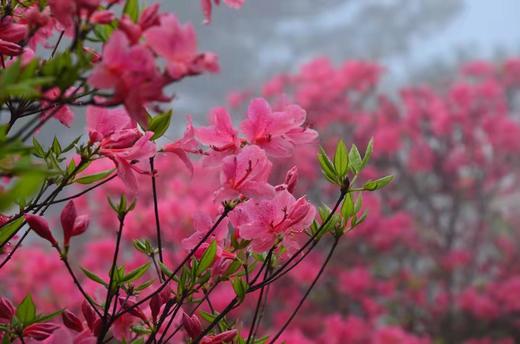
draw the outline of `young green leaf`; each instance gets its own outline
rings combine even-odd
[[[383,177],[376,180],[366,182],[363,187],[365,190],[369,191],[373,191],[378,190],[384,187],[390,183],[394,178],[391,174],[387,176]]]
[[[196,275],[199,275],[212,265],[215,259],[217,251],[217,244],[215,240],[212,241],[212,242],[206,250],[201,258],[196,271]]]
[[[356,145],[352,145],[351,149],[349,153],[349,161],[351,170],[356,174],[360,172],[362,168],[362,161],[360,153]]]
[[[16,310],[16,315],[17,319],[25,325],[30,323],[34,320],[36,319],[36,308],[31,296],[27,295],[18,306]]]
[[[341,208],[341,212],[345,220],[350,218],[355,212],[354,202],[353,201],[351,193],[348,193],[345,197]]]
[[[85,268],[81,267],[81,269],[86,276],[90,279],[97,283],[104,285],[106,288],[107,284],[101,277],[90,271]]]
[[[114,172],[116,170],[114,169],[109,169],[111,170],[104,171],[97,173],[81,177],[76,179],[75,182],[81,184],[87,185],[104,179]]]
[[[334,159],[334,166],[337,173],[341,180],[344,178],[348,170],[348,154],[346,146],[342,139],[337,143]]]
[[[150,267],[150,263],[146,263],[135,269],[131,271],[122,278],[121,282],[128,283],[136,280],[143,276],[147,271]]]
[[[336,184],[338,183],[338,181],[336,177],[337,174],[334,167],[332,163],[328,157],[325,151],[320,146],[320,152],[318,155],[318,159],[320,163],[321,169],[323,174],[329,182]]]
[[[173,112],[170,110],[166,112],[158,115],[157,115],[149,120],[149,125],[148,130],[149,130],[155,133],[154,134],[151,139],[154,140],[158,139],[158,138],[162,137],[169,127],[171,121],[171,117]]]

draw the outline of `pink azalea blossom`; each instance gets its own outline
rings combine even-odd
[[[147,30],[144,34],[147,43],[151,48],[155,52],[166,60],[168,72],[173,79],[177,80],[190,75],[199,74],[203,72],[218,72],[219,67],[215,55],[211,54],[202,54],[197,51],[197,46],[196,35],[193,26],[189,24],[181,25],[174,14],[165,14],[160,19],[160,26],[154,26]]]
[[[141,173],[145,173],[132,164],[133,162],[150,158],[156,154],[156,144],[149,140],[153,136],[153,132],[148,132],[142,133],[129,118],[124,110],[120,109],[109,110],[102,108],[91,106],[87,108],[87,125],[89,129],[90,141],[99,143],[99,154],[112,160],[115,164],[117,168],[119,176],[126,186],[128,191],[132,193],[137,190],[137,182],[134,172]]]
[[[242,196],[249,197],[271,197],[274,193],[274,188],[267,181],[271,171],[272,164],[268,159],[264,151],[256,145],[250,145],[241,150],[237,155],[229,156],[223,159],[222,164],[220,178],[222,187],[216,193],[216,200],[228,200]]]
[[[303,127],[306,117],[305,111],[297,105],[289,105],[283,111],[277,112],[273,112],[267,102],[263,99],[258,98],[251,102],[248,109],[248,118],[241,123],[241,129],[245,134],[249,142],[257,145],[265,149],[267,153],[279,157],[287,157],[291,155],[295,145],[298,145],[312,142],[318,137],[317,132],[309,128]]]
[[[153,56],[147,48],[138,44],[131,46],[128,37],[120,30],[114,32],[109,40],[104,46],[102,58],[101,62],[96,65],[88,80],[92,86],[101,89],[114,89],[114,97],[107,103],[123,103],[128,112],[131,117],[145,127],[147,126],[147,113],[145,109],[146,104],[153,101],[164,101],[168,100],[162,93],[162,88],[166,84],[166,80],[158,74]]]
[[[284,241],[289,242],[293,241],[293,236],[298,233],[302,232],[309,227],[314,219],[316,212],[315,208],[303,197],[296,199],[287,189],[276,193],[272,200],[251,200],[240,206],[232,218],[232,223],[238,227],[240,237],[247,240],[252,240],[251,246],[254,251],[261,252],[267,250],[275,243],[277,237],[281,236]]]

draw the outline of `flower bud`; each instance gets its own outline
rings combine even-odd
[[[287,188],[287,190],[291,193],[293,193],[297,182],[298,176],[298,170],[296,166],[294,166],[287,172],[284,183],[286,184]]]
[[[10,56],[17,56],[23,53],[23,48],[19,45],[15,43],[7,41],[0,39],[0,53]]]
[[[57,242],[53,236],[50,230],[47,222],[44,217],[36,215],[31,214],[27,214],[24,216],[31,229],[35,231],[39,236],[49,241],[53,246],[57,246]]]
[[[134,44],[138,42],[141,37],[142,33],[141,29],[139,26],[132,22],[132,21],[129,17],[125,15],[119,22],[119,29],[123,31],[132,44]]]
[[[83,331],[83,326],[82,322],[78,317],[68,310],[66,310],[62,313],[62,317],[63,323],[66,327],[75,331],[79,332]]]
[[[59,328],[59,326],[55,324],[51,323],[37,323],[29,326],[24,329],[23,334],[24,337],[31,337],[37,340],[44,340],[50,336],[55,330]]]
[[[184,312],[183,313],[182,320],[182,324],[186,331],[188,335],[192,338],[197,338],[200,334],[202,331],[202,327],[201,323],[199,319],[196,315],[192,315],[191,317]]]
[[[60,219],[64,234],[64,243],[65,247],[69,247],[70,238],[82,234],[87,229],[89,222],[88,216],[85,215],[77,216],[77,212],[73,201],[69,201],[64,208],[61,213]]]
[[[156,321],[162,304],[160,295],[158,294],[154,294],[151,299],[149,303],[149,309],[150,307],[152,317],[154,321]]]
[[[115,17],[113,12],[108,10],[103,10],[99,11],[95,11],[91,17],[91,22],[97,24],[111,24]]]
[[[86,301],[83,301],[81,305],[81,310],[84,317],[87,323],[88,327],[92,330],[94,329],[94,325],[97,318],[95,311],[92,308]]]
[[[136,303],[124,297],[119,297],[119,302],[122,308],[128,310],[128,313],[136,317],[137,317],[146,322],[148,320],[146,316],[142,310],[138,307],[133,307]]]
[[[15,309],[11,302],[6,298],[4,297],[0,297],[0,319],[5,319],[10,320],[13,316],[15,313]]]
[[[153,26],[160,25],[159,14],[158,16],[159,8],[159,4],[157,3],[153,4],[142,11],[139,21],[139,27],[140,25],[142,31],[144,31]]]
[[[101,61],[102,59],[102,57],[98,52],[91,48],[87,47],[83,47],[83,50],[90,55],[90,59],[92,63],[97,63]],[[90,132],[89,135],[90,137]]]

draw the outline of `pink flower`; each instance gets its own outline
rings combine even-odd
[[[269,200],[251,200],[247,202],[234,211],[231,221],[239,230],[240,237],[247,240],[252,240],[251,246],[254,251],[261,252],[267,250],[274,244],[277,237],[280,236],[290,243],[294,234],[300,233],[310,226],[316,214],[315,208],[303,197],[297,199],[290,193],[286,190],[277,192],[273,199]]]
[[[173,79],[177,80],[189,75],[199,74],[203,72],[218,72],[218,63],[214,54],[202,54],[197,52],[197,46],[196,35],[193,26],[189,24],[181,25],[175,15],[171,14],[166,14],[161,17],[160,22],[160,26],[154,26],[147,30],[144,34],[147,43],[151,48],[155,52],[166,60],[168,72]]]
[[[249,197],[271,197],[274,193],[274,188],[267,181],[271,171],[272,165],[265,153],[262,149],[254,145],[250,145],[241,150],[237,155],[229,156],[223,159],[220,178],[221,182],[221,187],[216,193],[216,200],[227,200],[242,196]]]
[[[182,161],[190,171],[193,175],[193,165],[187,154],[188,153],[194,153],[198,151],[198,144],[195,140],[195,132],[192,123],[191,117],[188,117],[187,124],[183,137],[176,141],[172,143],[165,145],[163,149],[164,151],[176,154]]]
[[[155,155],[156,151],[156,144],[149,140],[153,135],[152,131],[143,133],[138,130],[134,123],[131,122],[125,111],[119,109],[109,110],[91,106],[87,108],[87,125],[89,129],[89,134],[91,142],[99,142],[99,154],[111,159],[115,164],[117,168],[119,176],[126,186],[128,191],[133,194],[137,189],[137,182],[134,172],[141,173],[145,173],[132,164],[133,162],[146,159]]]
[[[273,112],[265,99],[258,98],[251,102],[248,109],[248,118],[241,123],[241,129],[245,134],[249,142],[257,145],[265,149],[267,153],[277,157],[290,157],[295,145],[297,145],[313,142],[317,137],[317,132],[308,128],[302,127],[305,121],[306,115],[305,111],[300,107],[296,105],[290,105],[280,112]]]
[[[195,136],[197,140],[204,144],[209,145],[216,151],[221,152],[227,151],[228,152],[235,153],[240,146],[240,142],[237,131],[233,126],[229,113],[223,108],[214,108],[210,113],[209,120],[211,124],[210,126],[198,128],[195,129]]]
[[[113,98],[108,102],[116,104],[122,102],[131,117],[145,127],[147,126],[147,113],[145,109],[146,104],[153,101],[164,101],[168,100],[162,93],[162,89],[166,83],[165,79],[159,75],[156,68],[154,59],[150,51],[143,46],[139,45],[135,45],[131,46],[127,36],[121,31],[115,31],[107,42],[104,47],[101,64],[96,65],[88,80],[92,86],[101,89],[113,89],[115,93]]]

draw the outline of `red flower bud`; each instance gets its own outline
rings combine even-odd
[[[0,39],[0,53],[10,56],[17,56],[23,53],[23,48],[19,45],[15,43],[7,41]]]
[[[84,317],[87,323],[88,327],[92,330],[93,330],[95,321],[96,321],[97,317],[95,312],[89,304],[85,301],[83,301],[81,305],[81,310]]]
[[[64,234],[64,246],[69,246],[70,238],[81,234],[87,229],[89,222],[88,216],[85,215],[77,216],[77,213],[75,205],[73,201],[69,201],[64,208],[61,213],[60,219]]]
[[[59,328],[59,326],[55,324],[51,323],[37,323],[29,326],[24,329],[23,334],[24,337],[31,337],[37,340],[44,340],[50,336],[55,330]]]
[[[144,313],[143,312],[139,307],[129,308],[135,305],[135,302],[129,300],[124,297],[119,297],[119,302],[123,309],[129,309],[128,313],[132,315],[141,319],[146,322],[148,320]]]
[[[293,193],[297,182],[298,176],[298,170],[296,166],[294,166],[287,172],[286,177],[284,182],[287,186],[287,190],[291,193]]]
[[[144,31],[151,27],[156,25],[160,25],[159,14],[158,15],[159,9],[159,3],[158,5],[157,3],[150,6],[143,10],[140,16],[139,23],[139,25],[143,31]]]
[[[183,312],[182,320],[182,324],[186,331],[189,336],[194,339],[198,337],[202,331],[202,327],[201,323],[199,319],[196,315],[189,316],[185,313]]]
[[[217,344],[228,343],[232,341],[236,336],[237,334],[237,330],[229,330],[213,336],[206,336],[201,340],[201,344]]]
[[[151,299],[149,303],[149,309],[150,307],[152,317],[154,321],[156,321],[162,305],[161,298],[159,294],[154,294]]]
[[[57,242],[53,236],[50,230],[47,222],[44,217],[36,215],[31,214],[27,214],[24,216],[31,229],[35,231],[39,236],[49,241],[53,246],[57,245]]]
[[[7,299],[3,297],[0,297],[0,319],[5,319],[10,320],[13,316],[15,312],[15,309],[11,302]]]
[[[82,322],[78,317],[68,310],[66,310],[62,313],[62,317],[63,323],[66,327],[75,331],[79,332],[83,331],[83,326]]]

